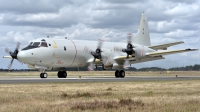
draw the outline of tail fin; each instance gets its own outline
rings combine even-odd
[[[139,25],[137,34],[135,36],[132,41],[133,41],[133,43],[139,44],[147,46],[151,46],[150,39],[149,30],[148,26],[148,22],[147,18],[144,14],[143,12],[140,19],[140,24]]]

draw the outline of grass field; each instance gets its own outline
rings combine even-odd
[[[76,111],[74,112],[85,111],[89,112],[92,111],[100,111],[115,112],[134,111],[141,112],[139,111],[150,112],[187,112],[200,111],[200,80],[188,80],[186,81],[153,81],[119,82],[99,82],[77,83],[50,83],[28,84],[0,84],[0,112],[41,112],[51,112]],[[199,72],[167,72],[160,74],[160,72],[127,72],[127,76],[173,76],[177,75],[182,76],[199,76]],[[113,72],[98,71],[96,72],[68,72],[68,76],[79,76],[80,74],[83,76],[112,76]],[[1,76],[38,76],[38,72],[11,73],[4,73],[0,72]],[[49,72],[49,76],[56,76],[56,72]]]
[[[160,71],[152,72],[142,72],[126,71],[126,76],[176,76],[174,75],[183,76],[200,76],[200,71],[170,71],[158,72]],[[68,71],[68,76],[114,76],[114,72],[116,71]],[[40,72],[0,72],[0,76],[38,76],[39,78]],[[49,76],[57,76],[57,72],[47,72]]]
[[[146,111],[153,112],[151,111],[160,112],[177,112],[200,111],[200,80],[195,80],[191,81],[168,81],[160,82],[162,81],[150,82],[123,82],[91,83],[51,83],[29,84],[0,84],[0,111],[3,112],[37,112],[52,112],[75,111],[110,111],[117,112],[132,111]]]

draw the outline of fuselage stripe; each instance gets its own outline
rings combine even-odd
[[[75,43],[71,40],[70,40],[74,45],[76,52],[76,53],[74,57],[74,59],[72,63],[69,67],[72,66],[76,58],[77,54],[77,49]]]

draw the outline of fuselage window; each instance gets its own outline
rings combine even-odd
[[[42,42],[40,46],[43,47],[47,47],[47,43],[46,42]]]
[[[66,47],[64,45],[64,49],[66,52]]]
[[[39,46],[40,42],[34,42],[32,46]]]

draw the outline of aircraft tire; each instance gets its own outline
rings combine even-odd
[[[118,78],[120,77],[119,70],[116,70],[115,73],[115,77]]]
[[[120,70],[119,74],[121,78],[124,78],[125,76],[125,71],[124,70]]]
[[[60,71],[59,70],[57,74],[58,78],[62,78],[62,72]]]
[[[67,72],[66,71],[62,71],[62,78],[66,78],[67,76]]]
[[[43,78],[43,73],[41,73],[40,76],[40,78]]]
[[[46,73],[41,73],[40,76],[40,78],[47,78],[48,76],[48,74]]]

